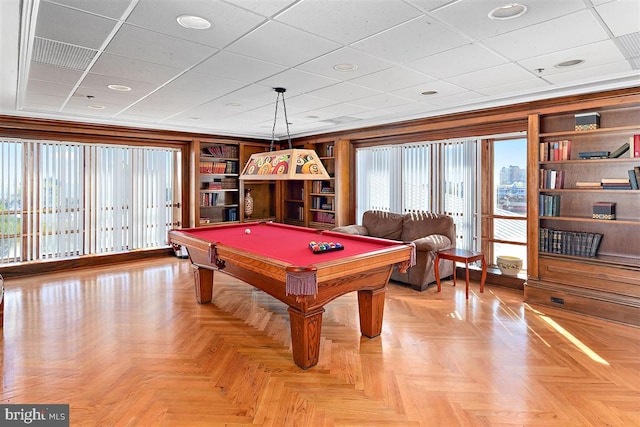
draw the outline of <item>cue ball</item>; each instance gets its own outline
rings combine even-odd
[[[250,234],[251,232],[252,231],[248,228],[246,229],[245,230],[245,234]]]

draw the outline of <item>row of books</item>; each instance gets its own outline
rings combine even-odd
[[[564,184],[565,170],[540,169],[540,189],[560,189],[564,188]]]
[[[334,193],[334,188],[329,186],[326,186],[324,181],[313,181],[312,184],[312,190],[311,188],[312,193],[325,193],[330,194]]]
[[[333,210],[333,202],[332,198],[318,197],[313,197],[311,203],[312,201],[312,208],[315,209]]]
[[[541,142],[540,145],[540,162],[549,161],[553,161],[570,160],[571,156],[571,140],[563,140],[559,141]]]
[[[234,145],[225,145],[222,144],[218,145],[212,145],[203,147],[201,151],[205,155],[217,157],[230,158],[237,158],[239,153],[238,146]]]
[[[635,135],[630,138],[630,142],[626,142],[624,143],[614,151],[612,152],[602,150],[585,152],[579,152],[578,155],[580,159],[592,159],[615,158],[619,158],[623,156],[628,150],[631,157],[640,157],[640,135]],[[638,152],[636,154],[636,138],[638,147],[637,148]]]
[[[227,201],[225,193],[218,193],[212,192],[214,193],[200,193],[200,207],[224,206],[226,204],[231,204]]]
[[[313,217],[315,222],[318,222],[330,224],[335,224],[335,216],[333,213],[321,212],[313,212]]]
[[[577,189],[595,189],[618,190],[633,190],[640,189],[640,166],[635,166],[634,169],[628,169],[628,178],[603,178],[599,181],[579,181],[575,183]]]
[[[560,216],[560,195],[549,195],[539,194],[539,214],[543,216]]]
[[[226,177],[221,179],[215,179],[212,181],[203,182],[201,188],[207,190],[238,189],[238,179]]]
[[[199,162],[199,167],[200,173],[209,174],[234,174],[238,173],[238,162],[229,160],[224,162],[202,161]]]
[[[547,228],[539,228],[539,250],[542,252],[585,257],[596,257],[603,235],[599,233],[581,232],[556,230]]]

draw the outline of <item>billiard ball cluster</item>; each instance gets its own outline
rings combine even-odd
[[[309,243],[309,247],[312,252],[316,254],[345,249],[344,248],[341,243],[327,242],[319,242],[311,241]]]

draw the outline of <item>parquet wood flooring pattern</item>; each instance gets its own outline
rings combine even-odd
[[[519,426],[640,426],[640,333],[638,329],[550,309],[534,309],[522,303],[522,292],[489,286],[479,295],[477,283],[472,283],[468,302],[463,287],[444,280],[441,294],[433,286],[421,293],[391,282],[386,300],[383,334],[375,339],[360,337],[356,293],[344,296],[327,305],[323,320],[320,363],[305,372],[292,363],[287,306],[252,287],[223,274],[216,274],[213,304],[198,305],[195,298],[190,262],[169,257],[131,263],[6,280],[5,322],[0,343],[2,379],[2,403],[70,403],[71,426]]]

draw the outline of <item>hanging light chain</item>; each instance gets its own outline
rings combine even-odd
[[[286,92],[286,88],[277,87],[273,89],[277,94],[276,102],[275,107],[274,120],[272,130],[272,135],[270,147],[269,151],[273,151],[273,148],[275,140],[275,130],[277,121],[278,101],[279,103],[280,94],[282,94],[282,100],[284,112],[287,133],[289,149],[292,149],[292,146],[290,134],[286,106],[284,92]]]

